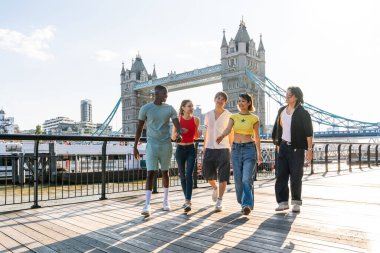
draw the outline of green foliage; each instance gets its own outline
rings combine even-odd
[[[41,125],[37,125],[36,128],[35,134],[38,135],[39,135],[43,134]]]

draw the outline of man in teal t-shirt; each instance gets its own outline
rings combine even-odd
[[[172,147],[170,133],[169,121],[171,119],[177,131],[178,135],[177,141],[180,141],[181,137],[181,129],[176,111],[171,105],[165,104],[168,91],[164,86],[159,85],[155,87],[155,98],[153,103],[149,103],[141,107],[138,117],[139,120],[137,129],[134,147],[134,155],[136,159],[141,159],[137,147],[145,122],[147,125],[147,137],[146,160],[147,167],[146,190],[146,202],[141,214],[145,216],[150,216],[150,201],[153,188],[153,179],[158,168],[159,163],[162,172],[163,178],[164,193],[163,208],[166,211],[170,211],[170,205],[168,199],[168,194],[169,180],[168,171],[172,154]]]

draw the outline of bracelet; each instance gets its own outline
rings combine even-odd
[[[313,149],[314,148],[309,148],[306,150],[308,150],[312,151]]]

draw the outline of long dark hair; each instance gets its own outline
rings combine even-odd
[[[190,103],[188,102],[192,103],[192,101],[188,99],[186,99],[182,101],[179,109],[179,115],[182,116],[184,112],[185,111],[181,108],[183,107],[188,103]]]
[[[253,104],[253,98],[250,94],[246,93],[243,93],[239,94],[239,97],[245,100],[251,104],[248,107],[248,111],[250,112],[254,112],[255,110],[255,108]]]
[[[288,86],[288,90],[297,98],[296,105],[297,106],[299,104],[304,104],[303,94],[302,90],[299,87],[293,86],[289,87]]]

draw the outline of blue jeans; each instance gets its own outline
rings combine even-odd
[[[196,156],[196,151],[193,143],[190,145],[177,145],[176,154],[176,158],[180,174],[181,184],[186,200],[191,200],[192,195],[193,181],[193,173],[195,164]]]
[[[232,148],[232,160],[233,172],[235,184],[236,195],[238,203],[243,207],[248,207],[252,209],[254,204],[254,190],[253,185],[255,172],[256,168],[257,158],[257,153],[255,144],[252,142],[248,143],[233,143]]]

